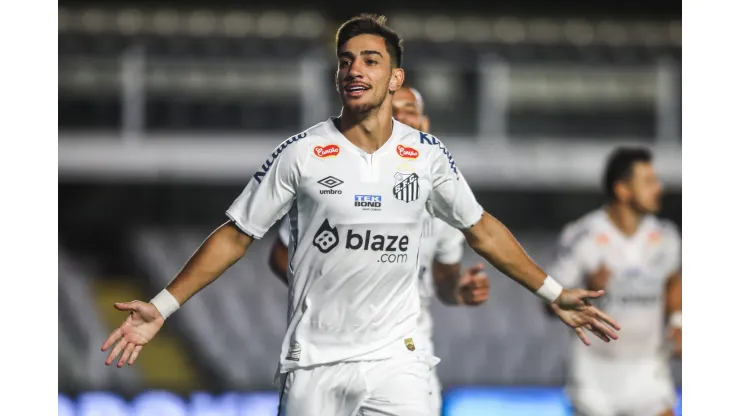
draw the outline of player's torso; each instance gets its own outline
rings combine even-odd
[[[619,321],[623,328],[620,332],[620,339],[617,343],[603,344],[596,347],[616,351],[622,349],[625,355],[639,355],[640,350],[657,348],[661,338],[663,320],[665,285],[673,264],[670,258],[670,247],[658,221],[652,217],[646,218],[636,233],[631,236],[625,236],[609,223],[605,215],[593,221],[590,235],[581,248],[581,256],[587,270],[595,271],[603,264],[610,273],[605,289],[606,295],[596,303],[614,318]]]
[[[291,217],[297,221],[297,246],[290,265],[295,269],[293,291],[306,308],[315,310],[310,319],[314,325],[328,329],[348,330],[353,328],[371,330],[373,325],[382,325],[393,319],[404,319],[403,313],[418,313],[418,301],[409,303],[406,297],[418,294],[415,280],[420,238],[421,219],[431,187],[431,180],[426,160],[420,152],[418,132],[408,129],[408,134],[395,134],[386,144],[372,154],[367,154],[342,137],[329,135],[311,138],[311,153],[306,160]]]

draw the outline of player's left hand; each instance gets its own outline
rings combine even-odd
[[[591,291],[580,289],[564,289],[559,297],[551,305],[554,312],[564,323],[574,329],[579,337],[586,346],[590,345],[590,341],[586,338],[584,329],[588,330],[594,334],[605,342],[610,342],[611,338],[617,341],[618,337],[615,331],[620,329],[620,325],[613,319],[605,313],[596,307],[588,303],[588,299],[595,299],[604,295],[604,291]]]
[[[471,306],[475,306],[485,302],[488,298],[490,290],[490,282],[484,270],[484,264],[477,264],[476,266],[468,268],[460,277],[458,284],[458,297],[461,304]]]

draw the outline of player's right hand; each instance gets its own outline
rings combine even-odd
[[[604,295],[604,291],[591,291],[580,289],[563,289],[560,295],[551,305],[554,312],[564,323],[574,329],[581,340],[588,346],[591,343],[585,335],[584,329],[588,330],[594,334],[605,342],[610,342],[611,339],[618,340],[615,330],[620,330],[620,326],[615,320],[599,309],[588,302],[589,299],[595,299]]]
[[[164,318],[153,304],[136,300],[130,302],[113,304],[115,308],[122,311],[130,311],[129,315],[119,328],[113,331],[101,347],[102,351],[107,351],[112,345],[116,344],[105,361],[105,365],[111,365],[118,355],[122,354],[116,366],[120,368],[128,361],[129,366],[134,363],[144,345],[150,341],[159,331],[163,325]]]

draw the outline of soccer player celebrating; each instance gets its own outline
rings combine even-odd
[[[343,23],[336,35],[337,70],[336,84],[342,104],[341,115],[318,124],[278,145],[227,211],[228,221],[212,232],[170,284],[149,302],[116,303],[116,308],[132,312],[102,345],[104,351],[114,346],[105,362],[110,365],[117,358],[118,366],[134,362],[144,345],[159,332],[166,318],[245,255],[253,240],[261,238],[275,222],[288,213],[291,222],[288,323],[279,363],[280,415],[430,415],[430,369],[437,363],[417,336],[417,322],[420,311],[417,277],[417,260],[421,238],[422,214],[425,210],[463,232],[469,246],[500,271],[553,305],[559,318],[583,337],[586,329],[606,342],[617,337],[618,324],[587,300],[603,296],[603,291],[567,290],[541,270],[526,254],[504,225],[482,209],[446,147],[436,138],[392,119],[392,94],[403,86],[401,37],[385,25],[385,18],[365,14]],[[377,210],[360,210],[354,205],[355,200],[380,203]]]
[[[422,212],[423,220],[419,256],[419,292],[421,308],[416,331],[418,344],[427,346],[426,354],[434,355],[432,340],[432,317],[430,305],[435,293],[442,302],[448,305],[479,305],[487,300],[490,286],[482,264],[470,268],[461,274],[460,262],[463,255],[464,236],[460,231],[450,226],[443,221],[432,217],[426,210]],[[428,119],[424,112],[422,97],[417,90],[405,86],[394,92],[392,99],[393,117],[397,120],[420,131],[427,131]],[[289,284],[287,273],[290,260],[288,247],[290,239],[290,222],[286,215],[280,225],[278,236],[273,246],[270,258],[270,265],[273,271],[284,283]],[[441,396],[442,388],[434,368],[431,375],[432,415],[441,415]],[[355,198],[355,205],[357,210],[382,210],[382,202],[363,201],[359,198]]]
[[[681,247],[679,234],[673,224],[657,219],[654,215],[660,208],[661,186],[651,162],[651,153],[639,148],[618,148],[611,156],[606,167],[604,186],[610,201],[607,205],[564,227],[553,272],[566,285],[585,285],[592,290],[607,289],[609,294],[597,301],[599,305],[626,326],[620,335],[620,342],[585,348],[574,341],[568,390],[578,415],[599,416],[633,415],[646,416],[672,416],[676,398],[669,370],[668,356],[664,348],[665,316],[669,317],[667,334],[674,354],[681,355]]]

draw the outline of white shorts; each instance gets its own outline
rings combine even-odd
[[[585,354],[574,354],[568,390],[576,416],[656,416],[669,409],[673,409],[676,403],[676,397],[669,366],[667,360],[659,357],[640,361],[611,359]]]
[[[431,407],[432,411],[431,414],[435,416],[442,416],[442,387],[436,372],[436,368],[432,368],[430,383],[431,391]]]
[[[305,369],[298,369],[281,376],[281,387],[279,416],[432,416],[432,395],[431,374],[437,359],[420,351],[409,352],[390,359],[371,361],[344,362]]]

